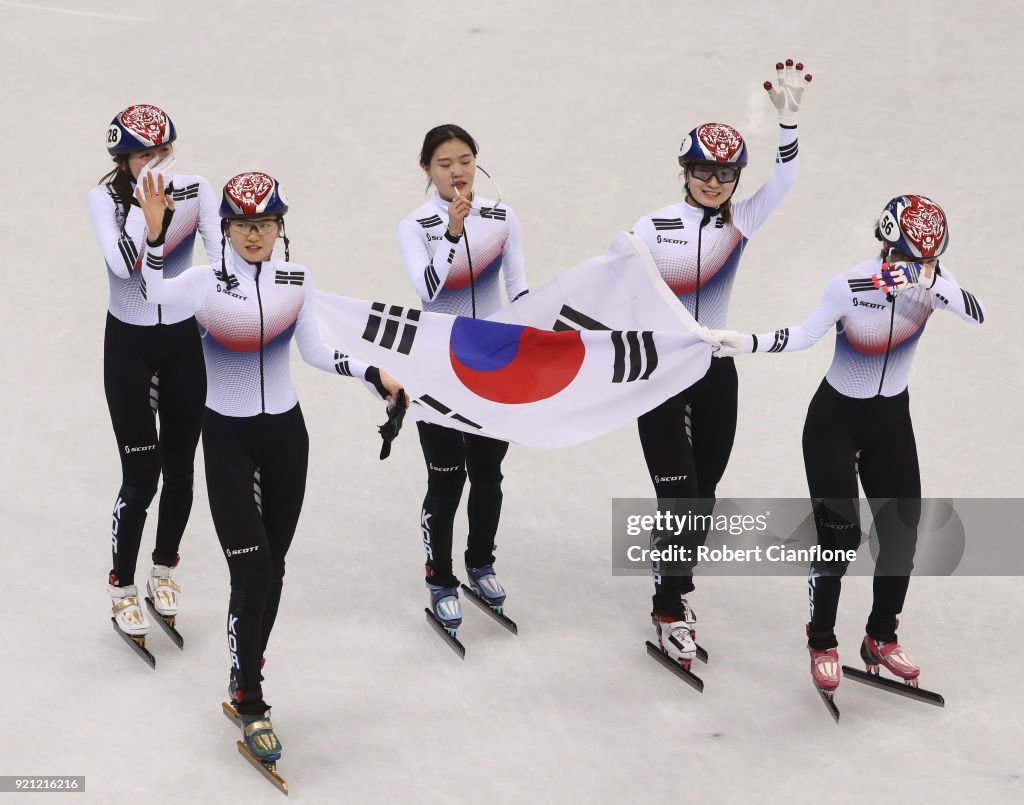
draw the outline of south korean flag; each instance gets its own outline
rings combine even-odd
[[[575,292],[605,274],[576,267],[522,300],[534,302],[528,317],[540,317],[545,327],[428,313],[318,293],[317,315],[326,340],[350,349],[353,356],[382,368],[401,382],[415,402],[409,412],[417,419],[524,445],[552,448],[576,444],[621,427],[702,378],[711,362],[711,348],[683,309],[659,277],[641,241],[622,234],[608,254],[589,263],[613,277],[631,276],[629,282],[612,284],[616,293]],[[671,323],[673,330],[577,328],[552,329],[567,306],[591,322],[621,327],[620,321]],[[664,293],[652,281],[656,277]]]

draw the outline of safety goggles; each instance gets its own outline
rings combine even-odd
[[[276,220],[267,220],[255,222],[242,219],[231,220],[229,225],[230,229],[236,233],[247,235],[254,230],[258,235],[263,236],[277,231],[280,223]]]
[[[697,163],[688,166],[688,170],[693,177],[701,181],[709,181],[713,175],[721,184],[733,183],[738,180],[740,173],[740,169],[734,166]]]

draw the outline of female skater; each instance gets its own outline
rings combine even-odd
[[[645,241],[662,277],[699,325],[724,329],[732,286],[747,240],[779,205],[795,181],[798,161],[797,117],[803,91],[812,76],[803,74],[803,64],[777,63],[779,88],[764,84],[779,113],[780,139],[773,176],[748,199],[732,201],[747,158],[747,147],[738,131],[726,124],[708,123],[689,131],[680,148],[678,160],[682,170],[685,199],[643,217],[633,227],[633,232]],[[672,511],[683,504],[696,515],[711,514],[717,487],[728,463],[736,429],[738,380],[732,358],[714,361],[704,378],[638,419],[639,438],[661,511]],[[695,634],[696,617],[684,596],[695,589],[692,577],[695,561],[655,562],[652,617],[663,652],[687,669],[696,653]],[[652,549],[685,548],[691,555],[707,540],[707,527],[680,533],[652,532]]]
[[[180,305],[148,305],[139,294],[140,268],[146,252],[145,239],[153,234],[133,194],[140,175],[160,176],[177,210],[164,247],[165,275],[175,277],[191,265],[195,235],[200,232],[210,261],[217,254],[218,226],[215,197],[209,183],[200,176],[175,174],[173,147],[177,132],[169,117],[158,107],[143,104],[129,107],[112,119],[105,141],[116,165],[87,195],[91,223],[106,262],[110,290],[104,347],[104,386],[122,468],[122,480],[112,512],[112,568],[108,580],[115,625],[142,646],[150,624],[140,604],[134,577],[148,507],[162,475],[158,525],[147,587],[149,606],[172,627],[179,605],[180,586],[173,578],[180,542],[192,507],[193,463],[201,426],[205,386],[200,338],[191,309]],[[159,415],[159,435],[154,412]]]
[[[261,665],[280,602],[287,552],[294,533],[304,497],[309,440],[290,374],[289,355],[293,336],[305,361],[328,372],[367,380],[384,399],[397,400],[400,386],[384,372],[355,360],[321,340],[314,309],[314,288],[308,268],[288,262],[288,243],[283,220],[289,208],[278,182],[265,173],[254,172],[237,175],[225,185],[221,207],[222,246],[219,260],[208,266],[194,266],[173,280],[163,277],[162,254],[168,227],[160,228],[161,221],[175,221],[174,202],[164,197],[161,177],[147,177],[137,193],[151,231],[141,291],[151,304],[177,304],[194,313],[202,328],[208,380],[203,441],[209,500],[216,531],[229,566],[231,585],[227,630],[231,667],[230,688],[246,744],[256,759],[267,764],[280,758],[281,744],[274,733],[261,685]],[[272,258],[277,238],[285,238],[285,262]]]
[[[948,244],[947,219],[939,206],[924,196],[906,195],[893,198],[883,210],[874,234],[882,243],[881,254],[832,278],[817,307],[801,325],[758,335],[714,330],[723,346],[719,354],[734,355],[740,352],[791,352],[812,347],[835,325],[837,334],[834,360],[810,404],[803,432],[803,451],[819,546],[832,551],[858,548],[861,532],[857,503],[859,481],[872,506],[879,550],[873,586],[873,602],[860,652],[872,673],[882,666],[916,688],[919,670],[898,644],[896,631],[908,588],[920,511],[921,483],[916,445],[909,409],[908,380],[914,353],[928,319],[935,309],[950,310],[969,323],[982,324],[985,310],[978,298],[958,285],[948,268],[938,263]],[[827,695],[833,694],[841,679],[835,626],[842,576],[847,570],[847,561],[813,562],[809,575],[810,619],[807,629],[813,683]]]
[[[528,292],[517,215],[506,205],[479,196],[474,191],[478,144],[462,127],[447,123],[427,132],[420,152],[420,166],[437,193],[398,224],[398,240],[402,261],[425,310],[483,319],[503,306],[498,275],[502,273],[509,302]],[[467,476],[470,482],[467,547],[464,557],[470,587],[487,604],[500,613],[506,594],[493,571],[495,540],[502,502],[501,465],[509,444],[418,421],[419,436],[428,473],[427,491],[422,505],[421,526],[426,558],[426,579],[435,618],[453,637],[463,618],[452,561],[454,519]]]

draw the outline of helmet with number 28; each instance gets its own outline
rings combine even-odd
[[[112,156],[145,150],[173,142],[176,138],[176,130],[169,116],[158,107],[146,104],[137,104],[127,108],[114,117],[107,130],[106,141],[107,150]]]
[[[903,195],[890,200],[881,214],[878,225],[878,234],[885,243],[908,257],[925,260],[936,258],[946,250],[948,243],[948,228],[946,216],[941,208],[927,197],[919,195]]]

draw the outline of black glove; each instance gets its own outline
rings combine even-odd
[[[400,389],[398,403],[388,404],[388,419],[383,425],[379,426],[378,431],[383,441],[380,454],[380,461],[385,459],[391,454],[391,443],[399,435],[408,407],[408,399],[404,389]]]

